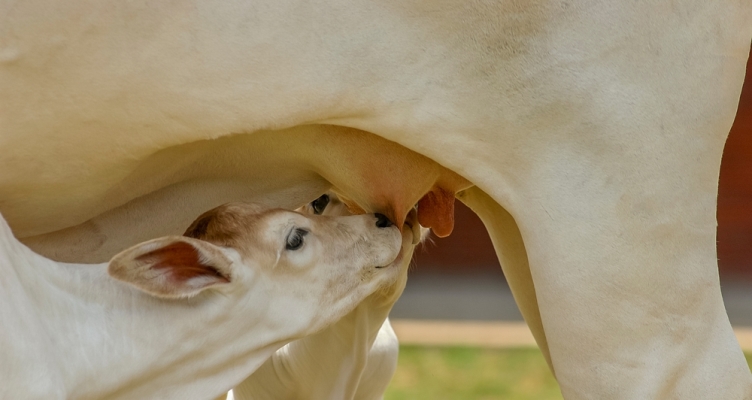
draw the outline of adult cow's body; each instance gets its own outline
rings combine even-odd
[[[126,202],[145,201],[140,210],[175,210],[174,197],[160,197],[163,181],[124,183],[140,192],[123,190],[123,180],[139,168],[146,177],[158,152],[235,133],[288,128],[304,124],[347,125],[375,133],[430,158],[478,185],[460,195],[485,221],[522,310],[551,361],[566,398],[743,398],[752,396],[752,379],[730,328],[721,300],[715,258],[715,203],[719,162],[740,90],[752,32],[749,1],[712,4],[698,0],[656,4],[636,2],[302,2],[151,3],[65,3],[41,1],[0,4],[0,92],[10,94],[0,97],[0,208],[19,237],[41,236],[113,212],[113,220],[129,220],[140,229],[157,229],[145,219],[128,219]],[[241,196],[278,195],[292,187],[300,201],[313,199],[327,187],[315,162],[288,165],[275,184]],[[212,203],[228,196],[215,189],[218,181],[237,194],[242,180],[227,179],[227,171],[205,162],[211,173],[183,184],[189,203]],[[421,195],[384,196],[347,176],[340,176],[345,193],[371,209],[405,207]],[[369,158],[371,150],[354,141],[344,146],[353,154]],[[277,139],[287,147],[300,145],[281,134]],[[66,233],[68,244],[80,237],[74,228]],[[395,187],[404,188],[413,182],[395,179]],[[105,242],[129,239],[106,236]]]

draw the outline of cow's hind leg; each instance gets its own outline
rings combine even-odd
[[[550,368],[555,373],[550,357],[547,340],[544,332],[534,286],[523,241],[518,228],[512,216],[489,196],[476,186],[462,192],[458,193],[457,197],[480,217],[489,231],[495,231],[497,235],[491,235],[492,240],[505,277],[522,315],[530,329]]]
[[[526,249],[543,328],[557,378],[566,399],[748,399],[752,394],[752,377],[732,330],[721,297],[716,256],[716,202],[718,175],[724,141],[733,116],[733,92],[713,98],[709,86],[722,84],[723,78],[710,69],[708,76],[687,81],[696,83],[686,94],[697,93],[695,97],[664,96],[644,87],[639,102],[630,104],[622,95],[605,96],[590,105],[605,112],[582,116],[557,132],[545,132],[546,141],[530,141],[538,158],[519,174],[515,191],[503,204],[517,222]],[[503,225],[488,224],[492,236],[501,237]],[[652,109],[647,105],[663,102],[662,108]],[[493,187],[480,187],[491,194]]]

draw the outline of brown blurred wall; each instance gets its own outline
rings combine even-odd
[[[722,277],[729,279],[739,278],[752,280],[752,59],[747,63],[747,75],[744,85],[736,118],[725,147],[721,170],[718,205],[718,248],[719,266]],[[458,201],[456,205],[456,224],[454,233],[447,238],[441,239],[434,237],[420,249],[416,250],[415,259],[418,267],[412,270],[412,274],[447,273],[461,274],[468,273],[498,272],[500,268],[490,240],[482,223],[474,213],[465,207]]]
[[[721,274],[730,277],[740,277],[752,280],[752,60],[748,60],[746,76],[735,121],[726,144],[721,169],[718,205],[718,255]]]

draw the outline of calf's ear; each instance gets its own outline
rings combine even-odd
[[[210,243],[196,239],[179,236],[169,236],[141,243],[123,251],[112,258],[109,264],[108,271],[113,278],[127,283],[147,293],[164,298],[180,298],[193,296],[208,288],[229,283],[231,279],[230,272],[231,261],[220,248]]]

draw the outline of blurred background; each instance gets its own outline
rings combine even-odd
[[[490,240],[482,223],[474,213],[457,200],[455,230],[449,238],[433,238],[416,251],[406,290],[392,311],[391,318],[402,345],[398,370],[385,398],[392,399],[562,399],[558,389],[522,320],[506,283]],[[747,62],[747,74],[736,118],[726,144],[721,168],[718,207],[718,229],[717,233],[719,268],[726,307],[741,343],[748,355],[752,352],[752,62]]]

